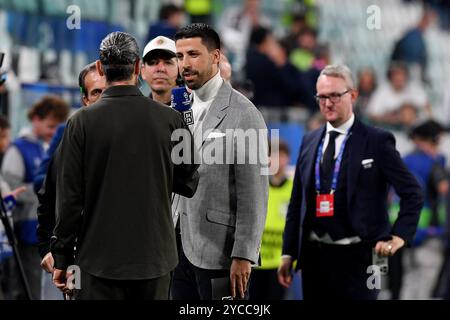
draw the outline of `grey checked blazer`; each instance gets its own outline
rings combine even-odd
[[[174,203],[176,208],[174,212],[180,217],[182,244],[185,255],[192,264],[200,268],[217,270],[230,268],[233,257],[250,260],[253,264],[258,265],[260,244],[266,218],[268,195],[268,176],[261,173],[263,168],[267,168],[268,159],[267,144],[267,133],[259,140],[258,148],[249,148],[248,143],[245,150],[238,150],[236,143],[237,139],[233,139],[233,129],[241,129],[245,131],[249,129],[267,129],[261,114],[249,100],[231,87],[228,83],[224,82],[213,102],[202,124],[203,133],[196,141],[200,153],[217,155],[219,148],[223,150],[225,164],[210,164],[202,163],[198,171],[200,176],[199,184],[194,197],[190,198],[181,197]],[[249,160],[250,153],[259,152],[259,158],[256,165]],[[237,159],[243,155],[245,151],[245,164],[236,164]],[[234,148],[226,147],[227,139]],[[210,130],[214,130],[215,135],[208,135]],[[226,159],[228,154],[228,163]]]

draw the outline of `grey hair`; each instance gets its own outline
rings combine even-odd
[[[353,76],[351,71],[348,66],[341,64],[336,64],[332,65],[327,65],[321,72],[319,77],[322,76],[328,76],[335,77],[343,79],[346,83],[349,89],[355,89],[354,85]]]

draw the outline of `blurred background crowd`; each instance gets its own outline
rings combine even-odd
[[[427,197],[415,243],[390,261],[390,279],[386,279],[381,299],[409,299],[450,298],[450,246],[447,220],[449,196],[448,177],[450,144],[450,2],[445,0],[276,0],[94,0],[0,0],[0,51],[5,53],[1,74],[0,97],[0,153],[6,153],[9,142],[26,135],[29,127],[38,127],[42,140],[48,144],[58,124],[66,119],[65,108],[80,108],[78,74],[85,65],[97,59],[99,43],[111,31],[126,31],[138,39],[142,50],[148,41],[160,35],[172,38],[178,28],[193,22],[204,22],[212,25],[219,33],[223,42],[223,53],[231,63],[231,81],[234,87],[249,97],[262,112],[270,129],[279,129],[282,141],[279,176],[291,177],[303,134],[324,124],[314,98],[317,77],[325,65],[332,63],[345,63],[353,70],[359,91],[359,98],[355,106],[355,114],[365,121],[392,130],[397,140],[397,146],[407,165],[422,185]],[[280,245],[280,237],[271,238],[271,234],[279,235],[290,191],[271,187],[271,200],[275,216],[268,219],[262,253],[263,269],[265,251],[269,262]],[[53,117],[57,123],[43,125],[35,122],[50,108],[59,115]],[[301,295],[298,287],[282,294],[287,299],[300,299]],[[7,181],[11,166],[2,164],[2,174]],[[391,198],[393,215],[398,204],[394,193]],[[150,91],[144,80],[139,86],[146,95]],[[0,245],[0,260],[6,251]],[[277,264],[272,262],[267,268],[274,268]]]

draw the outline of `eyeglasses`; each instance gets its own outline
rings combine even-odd
[[[315,98],[318,104],[320,105],[324,105],[326,104],[326,100],[328,99],[333,103],[339,103],[341,99],[341,97],[351,91],[351,89],[347,89],[345,92],[341,93],[332,93],[329,95],[316,95]]]

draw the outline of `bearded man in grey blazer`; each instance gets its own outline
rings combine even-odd
[[[251,102],[222,79],[219,70],[219,61],[221,56],[219,34],[206,24],[193,24],[178,31],[175,38],[180,73],[189,89],[193,91],[193,102],[192,107],[194,123],[190,128],[193,132],[196,145],[202,156],[199,170],[200,178],[196,194],[190,199],[182,197],[174,200],[175,214],[179,217],[177,227],[179,231],[179,263],[173,275],[171,291],[173,299],[206,300],[216,299],[247,298],[249,280],[252,266],[259,264],[259,250],[266,217],[268,194],[268,178],[266,170],[268,165],[267,130],[263,117]]]

